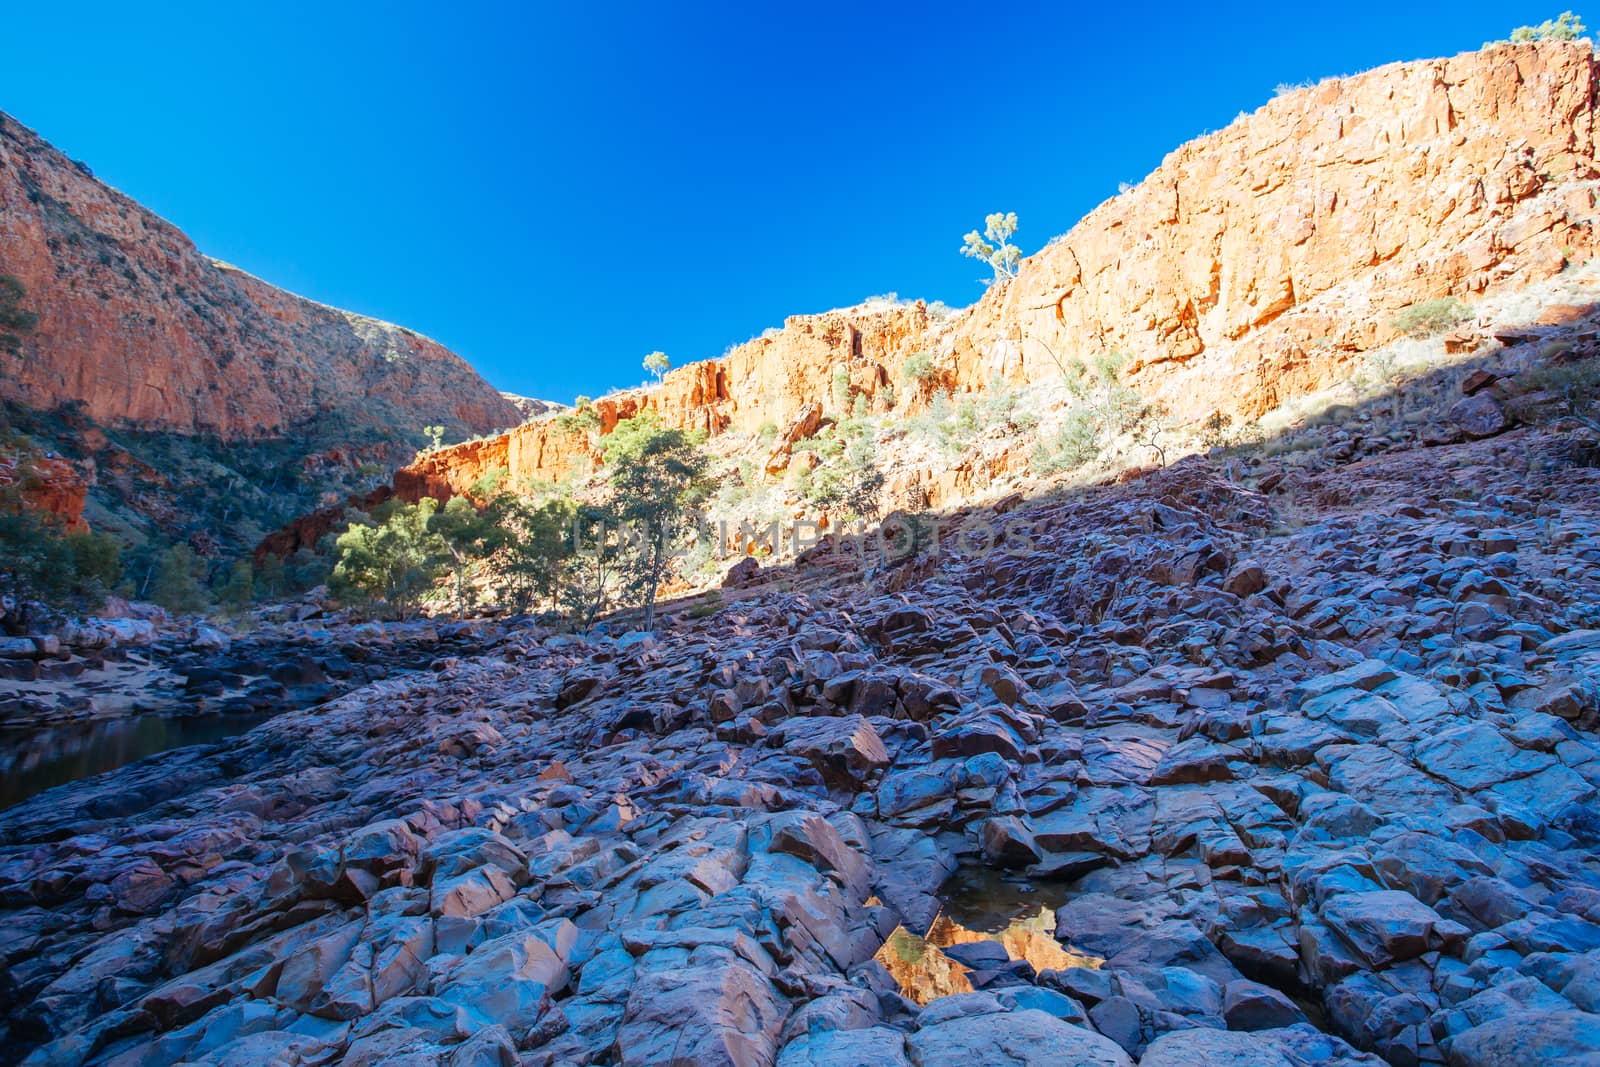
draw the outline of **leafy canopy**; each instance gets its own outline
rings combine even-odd
[[[372,524],[352,523],[336,541],[337,560],[330,578],[330,590],[342,599],[364,601],[383,605],[403,619],[413,614],[423,594],[433,587],[449,554],[443,536],[428,527],[439,506],[437,500],[425,498],[415,504],[398,501],[387,502],[374,512]]]
[[[632,419],[622,420],[602,444],[612,507],[619,522],[633,525],[642,536],[637,590],[646,613],[646,629],[653,625],[655,596],[660,583],[666,575],[673,550],[684,540],[692,525],[691,509],[709,496],[708,457],[703,448],[704,434],[664,426],[653,412],[646,412]]]

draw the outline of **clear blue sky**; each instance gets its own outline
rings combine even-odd
[[[1394,60],[1455,53],[1559,13],[1557,5],[1463,2],[1445,8],[1384,2],[1312,10],[1274,4],[1112,4],[1090,13],[1065,4],[691,3],[480,5],[322,3],[310,4],[20,4],[6,12],[0,106],[114,185],[184,229],[203,250],[303,295],[410,326],[454,348],[500,388],[561,400],[643,380],[642,355],[660,347],[678,363],[712,356],[792,314],[842,306],[884,291],[966,305],[981,293],[979,267],[957,254],[962,235],[995,209],[1020,213],[1019,244],[1030,254],[1182,142],[1267,101],[1277,84],[1359,71]]]

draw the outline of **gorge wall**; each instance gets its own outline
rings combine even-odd
[[[1452,58],[1395,64],[1291,92],[1180,148],[1136,188],[1108,200],[964,312],[935,318],[921,305],[871,306],[789,318],[781,331],[672,372],[657,386],[597,401],[602,431],[645,408],[684,428],[750,432],[767,421],[785,429],[814,404],[831,411],[833,374],[841,366],[880,411],[904,361],[917,350],[933,353],[943,384],[961,393],[1059,378],[1065,361],[1111,350],[1128,352],[1125,382],[1185,422],[1221,412],[1243,420],[1346,376],[1361,353],[1393,340],[1396,310],[1447,294],[1464,298],[1540,280],[1594,254],[1598,176],[1594,138],[1596,60],[1587,42],[1495,46]],[[595,461],[596,436],[565,433],[552,421],[535,421],[498,437],[436,451],[398,474],[394,488],[405,497],[457,493],[491,469],[504,468],[512,478],[555,479]],[[900,388],[894,410],[908,412],[925,398]]]
[[[481,433],[521,422],[518,410],[452,352],[412,331],[305,300],[203,255],[178,229],[102,183],[17,121],[0,113],[0,273],[16,276],[28,291],[23,305],[39,317],[14,354],[0,350],[0,398],[43,410],[77,402],[94,422],[236,440],[281,435],[313,417],[340,413],[410,431],[432,422]]]

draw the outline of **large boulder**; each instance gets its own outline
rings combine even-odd
[[[1041,1010],[1030,1009],[1021,1011],[965,1015],[919,1028],[908,1040],[913,1062],[921,1067],[1060,1067],[1068,1064],[1078,1067],[1133,1067],[1133,1061],[1111,1040],[1090,1030],[1065,1023]]]
[[[1506,429],[1508,422],[1505,412],[1493,396],[1487,393],[1478,393],[1458,401],[1450,410],[1447,417],[1450,423],[1470,438],[1482,438],[1492,436]]]
[[[852,791],[859,790],[870,775],[890,763],[890,758],[876,730],[862,715],[841,717],[808,716],[786,720],[770,734],[772,743],[811,762],[830,788]]]
[[[734,959],[703,966],[642,974],[632,989],[615,1043],[621,1067],[741,1067],[774,1062],[777,1041],[788,1007],[765,976],[749,964]]]
[[[1566,1012],[1521,1011],[1507,1014],[1461,1033],[1449,1043],[1450,1062],[1459,1067],[1590,1067],[1600,1062],[1600,1015],[1576,1011]]]
[[[1150,1044],[1140,1061],[1140,1067],[1301,1067],[1303,1061],[1289,1056],[1275,1043],[1253,1034],[1205,1028],[1192,1028],[1173,1031],[1159,1037]]]

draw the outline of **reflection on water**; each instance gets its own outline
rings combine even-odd
[[[31,730],[0,730],[0,808],[7,807],[57,785],[112,770],[167,749],[213,742],[247,731],[271,716],[262,714],[180,717],[154,714],[92,721]]]
[[[1055,908],[1064,890],[1061,886],[1038,888],[1004,879],[996,872],[981,868],[959,870],[941,889],[942,909],[922,937],[899,926],[874,957],[890,971],[907,997],[920,1005],[942,996],[973,991],[969,969],[940,950],[953,945],[991,940],[1001,943],[1010,958],[1027,960],[1037,971],[1078,966],[1099,968],[1103,960],[1066,949],[1054,938]]]

